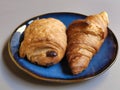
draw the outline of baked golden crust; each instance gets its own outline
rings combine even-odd
[[[77,74],[80,73],[88,67],[89,63],[92,58],[99,50],[107,35],[108,18],[107,14],[106,12],[102,12],[102,13],[94,15],[91,15],[86,18],[87,19],[81,20],[76,20],[70,24],[69,28],[68,26],[67,35],[68,43],[66,55],[71,69],[73,74]]]
[[[34,63],[36,63],[40,65],[47,66],[58,63],[63,57],[66,50],[67,43],[66,28],[64,24],[60,21],[56,19],[52,18],[46,18],[48,19],[43,18],[45,19],[35,20],[26,28],[26,29],[24,33],[24,39],[21,44],[20,47],[19,51],[20,57],[21,57],[25,58],[23,57],[27,56],[28,60]]]

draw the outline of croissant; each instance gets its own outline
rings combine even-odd
[[[78,74],[80,73],[87,68],[90,62],[90,61],[92,58],[99,50],[107,35],[107,31],[108,21],[109,23],[108,18],[108,16],[106,12],[102,12],[100,13],[95,15],[91,15],[82,20],[76,20],[72,22],[69,26],[67,30],[67,37],[68,43],[66,55],[68,60],[68,63],[70,67],[73,74]]]
[[[45,66],[49,66],[57,63],[60,62],[64,55],[66,50],[67,43],[66,28],[64,24],[59,20],[52,18],[45,18],[43,19],[35,20],[25,29],[24,33],[24,37],[23,41],[22,41],[20,46],[19,53],[20,57],[25,58],[23,57],[27,57],[27,58],[30,62],[35,63],[39,65]]]

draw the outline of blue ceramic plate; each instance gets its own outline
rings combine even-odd
[[[54,65],[49,67],[45,67],[39,66],[29,62],[26,58],[20,58],[18,52],[20,43],[23,37],[23,33],[26,27],[33,21],[37,19],[44,18],[52,17],[60,20],[68,27],[69,24],[73,21],[77,19],[83,19],[87,17],[84,15],[73,13],[67,13],[61,12],[63,13],[51,13],[38,16],[32,18],[26,21],[16,28],[12,35],[8,44],[8,49],[11,57],[13,61],[19,68],[36,78],[43,80],[55,82],[73,82],[85,80],[89,79],[98,75],[110,67],[111,65],[115,60],[117,54],[118,48],[118,44],[115,36],[112,31],[108,28],[108,35],[106,39],[98,53],[94,56],[89,65],[88,68],[81,73],[77,75],[72,75],[68,66],[67,61],[65,56],[60,63]]]

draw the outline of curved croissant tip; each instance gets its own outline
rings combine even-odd
[[[108,15],[106,11],[104,11],[100,13],[100,15],[104,15],[104,16],[108,17]]]
[[[109,23],[108,14],[106,11],[104,11],[99,14],[104,17],[105,17],[105,18],[107,22],[108,23]]]

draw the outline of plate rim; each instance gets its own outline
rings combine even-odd
[[[98,73],[92,76],[86,78],[82,78],[81,80],[81,78],[71,79],[63,79],[53,78],[45,77],[35,74],[32,72],[23,67],[18,63],[17,62],[12,53],[11,50],[10,46],[11,40],[14,34],[17,30],[18,28],[25,24],[25,22],[29,21],[35,18],[45,16],[43,15],[54,14],[74,14],[84,16],[86,17],[87,15],[82,14],[73,12],[50,12],[52,13],[47,13],[35,16],[28,19],[23,22],[19,25],[18,26],[18,27],[14,29],[14,30],[10,36],[9,40],[8,41],[8,52],[10,56],[12,61],[14,62],[17,67],[29,75],[37,79],[50,82],[54,82],[67,83],[78,82],[91,79],[97,77],[99,75],[100,75],[106,71],[115,63],[118,53],[118,48],[119,50],[118,43],[117,39],[115,35],[109,27],[108,26],[108,30],[113,34],[114,41],[116,42],[116,47],[115,54],[111,61],[113,61],[109,64],[111,65],[106,66],[105,69],[104,69]]]

